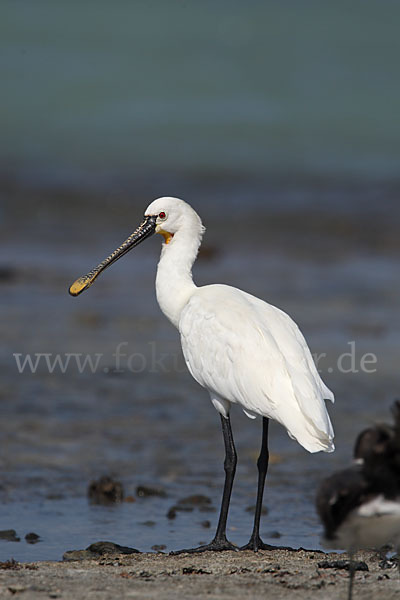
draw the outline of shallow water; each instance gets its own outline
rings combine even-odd
[[[85,548],[94,541],[105,540],[151,552],[154,545],[165,545],[164,551],[174,550],[211,541],[216,524],[217,512],[201,512],[196,508],[191,512],[178,512],[178,516],[172,521],[165,516],[171,505],[171,498],[154,498],[139,499],[134,503],[124,503],[111,507],[89,505],[85,497],[50,500],[6,503],[2,505],[1,527],[12,523],[21,539],[20,543],[0,540],[0,555],[3,559],[11,557],[19,561],[48,560],[59,560],[65,550]],[[315,515],[303,513],[301,503],[294,501],[289,490],[285,496],[272,486],[269,496],[269,504],[285,502],[284,514],[272,506],[268,517],[264,517],[263,536],[264,540],[276,545],[306,546],[314,549],[318,546],[318,524]],[[252,523],[252,517],[239,502],[253,501],[242,492],[237,499],[232,502],[228,535],[231,540],[240,545],[247,543]],[[40,531],[41,540],[35,544],[28,544],[23,537],[31,531]],[[194,483],[196,489],[211,492],[211,497],[218,496],[217,490]],[[287,529],[287,523],[291,524],[290,531],[277,538],[277,532]],[[211,526],[201,524],[208,521]]]
[[[2,313],[0,367],[1,510],[0,529],[15,529],[22,542],[0,541],[0,559],[60,559],[65,550],[83,548],[100,538],[149,551],[154,544],[165,544],[168,551],[210,540],[216,524],[223,481],[223,446],[218,417],[207,396],[184,369],[177,333],[159,311],[154,294],[154,277],[160,241],[155,238],[135,250],[103,275],[90,290],[75,300],[66,294],[69,283],[92,267],[128,234],[143,206],[134,201],[131,212],[123,201],[109,217],[105,199],[80,203],[72,196],[69,204],[56,200],[57,211],[45,194],[36,202],[35,190],[3,193],[1,309]],[[224,282],[240,287],[283,308],[299,323],[314,353],[327,353],[319,365],[326,383],[335,391],[337,403],[329,408],[336,431],[337,452],[312,456],[289,439],[281,427],[273,423],[270,442],[273,458],[268,477],[262,531],[265,540],[273,544],[319,548],[320,527],[312,504],[317,484],[328,473],[349,463],[354,435],[376,419],[388,419],[390,404],[398,392],[399,336],[398,213],[395,188],[384,189],[381,200],[363,212],[365,188],[343,185],[339,190],[329,183],[316,190],[303,184],[259,190],[248,180],[253,196],[248,210],[209,192],[201,212],[208,229],[195,270],[197,283]],[[232,420],[239,458],[229,523],[229,537],[238,544],[248,541],[252,517],[245,509],[254,504],[260,425],[233,409]],[[124,484],[126,495],[135,495],[136,485],[162,486],[168,497],[143,499],[109,508],[89,505],[85,495],[90,480],[109,473]],[[29,368],[19,374],[14,354],[49,354],[51,361],[56,354],[101,355],[97,369],[80,372],[74,358],[64,372],[56,366],[51,374],[42,357],[34,374]],[[215,512],[179,513],[173,522],[165,514],[180,498],[196,493],[210,497]],[[359,367],[366,352],[376,354],[376,372],[366,373]],[[23,537],[32,530],[41,536],[40,544],[28,545]],[[316,199],[335,197],[337,202],[317,207]],[[120,363],[114,355],[122,342]],[[209,529],[200,524],[206,519],[212,523]],[[142,525],[150,519],[154,526]]]

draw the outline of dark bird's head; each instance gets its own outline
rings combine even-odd
[[[318,489],[316,497],[316,509],[324,528],[324,540],[326,545],[332,548],[336,547],[336,536],[337,532],[352,510],[353,510],[362,504],[368,493],[368,483],[363,473],[360,465],[353,465],[352,467],[335,473],[323,480]]]

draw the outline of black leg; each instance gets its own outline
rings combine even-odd
[[[224,463],[225,477],[225,481],[219,520],[216,533],[214,538],[210,544],[205,545],[190,549],[185,549],[173,552],[170,554],[178,554],[186,552],[190,553],[210,551],[238,550],[238,548],[227,540],[226,535],[226,528],[228,512],[234,477],[236,469],[237,459],[229,416],[226,418],[221,415],[221,419],[225,448],[225,459]]]
[[[262,541],[259,534],[260,521],[265,481],[267,473],[269,460],[268,439],[268,434],[269,418],[263,417],[262,443],[259,457],[257,462],[258,472],[258,484],[256,505],[253,531],[249,543],[241,548],[241,550],[252,550],[256,552],[260,549],[275,549],[275,547],[265,544]]]

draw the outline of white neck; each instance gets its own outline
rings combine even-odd
[[[179,323],[181,312],[196,288],[192,278],[192,266],[196,258],[201,241],[203,229],[200,219],[196,216],[198,221],[191,222],[187,227],[184,226],[176,232],[168,244],[163,243],[161,255],[158,265],[156,280],[156,293],[158,302],[162,311],[175,327],[179,328]]]

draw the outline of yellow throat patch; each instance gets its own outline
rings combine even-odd
[[[166,244],[170,243],[174,235],[164,230],[160,229],[157,232],[157,233],[162,235],[164,238]]]

